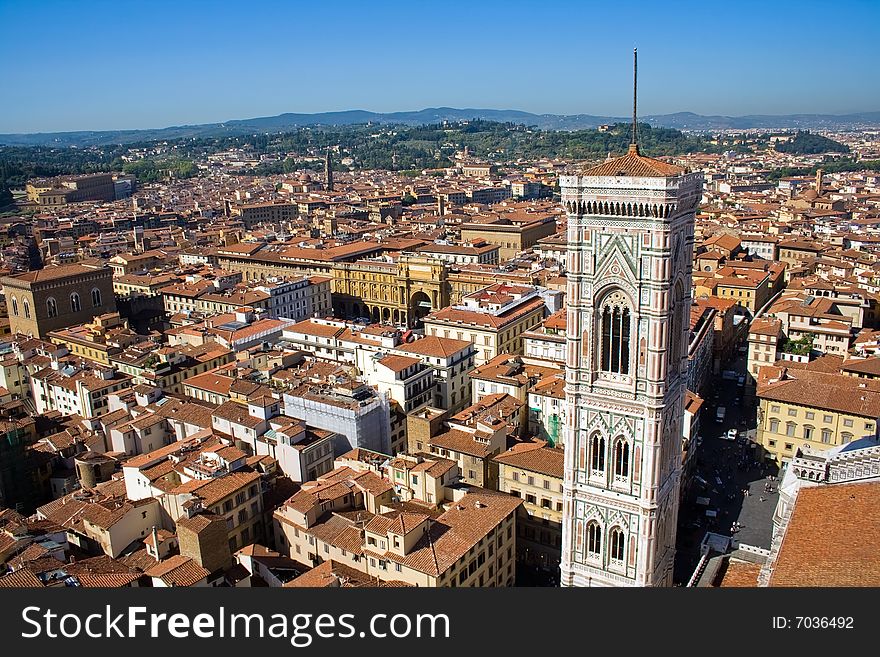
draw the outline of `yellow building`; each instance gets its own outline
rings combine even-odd
[[[31,181],[25,186],[30,201],[47,206],[54,206],[83,201],[111,201],[115,199],[115,191],[113,175],[109,173],[96,173],[83,175],[69,176]]]
[[[401,256],[395,261],[387,262],[379,260],[335,264],[333,270],[332,292],[334,307],[340,316],[369,318],[373,322],[400,325],[409,325],[433,311],[447,306],[449,302],[446,264],[435,258],[415,256]]]
[[[162,274],[158,275],[122,275],[113,277],[113,289],[116,296],[121,299],[144,297],[153,297],[161,294],[160,289],[167,286],[180,282],[181,278],[173,274]]]
[[[527,443],[520,443],[493,458],[498,465],[498,491],[523,499],[524,503],[520,508],[518,522],[517,559],[526,564],[547,568],[558,568],[561,561],[564,459],[564,450],[548,447],[545,440]]]
[[[95,317],[93,322],[50,332],[48,336],[52,343],[66,346],[70,353],[103,365],[110,365],[110,357],[119,353],[125,348],[140,341],[142,337],[131,331],[118,313],[109,313]]]
[[[757,441],[763,448],[765,457],[780,464],[790,461],[799,447],[807,445],[815,449],[826,449],[868,436],[876,437],[878,420],[880,416],[880,380],[862,379],[835,373],[820,372],[798,367],[765,366],[759,370],[756,394],[760,405]]]

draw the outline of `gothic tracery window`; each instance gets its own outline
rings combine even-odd
[[[52,297],[48,297],[46,302],[47,306],[47,316],[50,318],[56,317],[58,313],[56,300]]]
[[[602,539],[602,530],[597,522],[594,521],[589,524],[587,530],[587,552],[588,556],[598,557],[601,553]]]
[[[618,290],[605,296],[600,308],[601,336],[601,345],[600,350],[601,358],[600,367],[602,371],[618,374],[629,374],[630,359],[631,315],[629,303],[625,295]]]
[[[610,558],[615,561],[624,562],[625,544],[625,536],[623,531],[619,528],[615,527],[609,534],[609,542]]]
[[[615,442],[614,451],[614,473],[615,477],[625,478],[629,476],[629,462],[630,458],[628,442],[622,438]]]
[[[590,444],[590,465],[592,471],[599,472],[604,471],[605,465],[605,438],[595,434],[591,439]]]
[[[71,293],[70,298],[71,312],[79,312],[81,309],[81,302],[80,297],[78,293],[74,292],[75,293]]]
[[[97,288],[93,288],[91,291],[92,303],[95,308],[102,306],[102,300],[101,291]]]

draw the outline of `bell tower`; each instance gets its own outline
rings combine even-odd
[[[329,192],[333,192],[334,188],[333,173],[330,147],[327,147],[325,155],[325,189]]]
[[[690,306],[694,218],[702,191],[702,175],[640,154],[636,108],[637,55],[634,50],[634,88],[632,135],[627,154],[584,171],[581,175],[560,177],[562,203],[568,215],[568,252],[566,395],[569,411],[566,425],[563,530],[561,577],[563,586],[671,586],[677,522]]]

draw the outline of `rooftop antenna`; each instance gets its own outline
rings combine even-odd
[[[637,48],[634,48],[633,55],[633,104],[632,133],[629,151],[635,154],[639,154],[638,149],[638,138],[637,115]]]

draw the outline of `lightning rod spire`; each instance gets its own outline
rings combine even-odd
[[[637,48],[634,48],[633,55],[633,107],[632,130],[631,142],[630,146],[630,150],[638,154],[638,137],[637,114]]]

